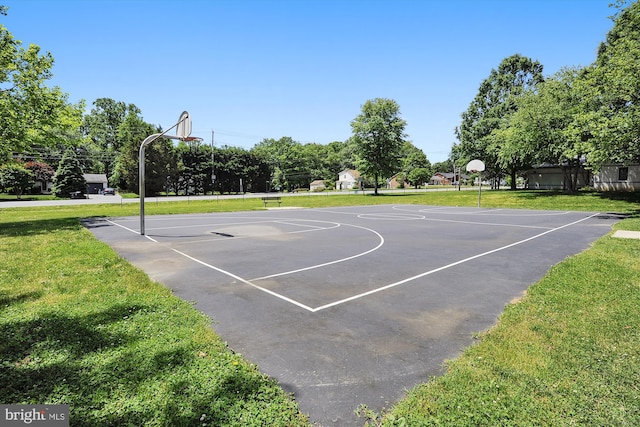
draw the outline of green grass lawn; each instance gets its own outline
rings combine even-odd
[[[69,403],[71,411],[71,425],[256,426],[309,426],[294,400],[256,366],[228,348],[215,333],[211,320],[136,269],[80,225],[79,217],[137,215],[138,204],[0,209],[0,337],[0,403]],[[640,241],[603,237],[592,248],[557,265],[518,302],[507,307],[497,326],[489,331],[478,331],[478,343],[447,364],[448,373],[410,391],[406,398],[380,416],[364,409],[370,424],[423,426],[428,425],[640,425],[640,316]],[[562,193],[489,191],[482,193],[482,207],[582,210],[631,214],[617,228],[640,231],[640,194],[601,195],[593,192],[568,195]],[[381,203],[468,206],[477,205],[477,193],[471,191],[370,196],[354,195],[320,195],[283,198],[283,206],[315,207]],[[146,203],[146,214],[230,211],[263,209],[260,199]]]

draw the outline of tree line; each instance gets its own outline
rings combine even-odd
[[[477,93],[454,131],[457,139],[446,162],[432,165],[423,152],[412,144],[405,132],[406,123],[401,117],[399,105],[393,99],[375,98],[365,102],[359,115],[351,121],[352,135],[346,140],[323,144],[298,142],[289,137],[265,138],[250,149],[193,142],[174,143],[164,139],[157,140],[146,151],[146,179],[148,195],[166,192],[178,194],[230,193],[244,191],[290,191],[308,187],[312,180],[324,180],[330,189],[341,170],[357,168],[375,191],[394,175],[401,181],[416,187],[428,181],[433,172],[463,168],[471,159],[482,159],[486,166],[485,177],[497,184],[506,176],[513,189],[521,173],[538,164],[562,165],[572,188],[578,182],[578,174],[597,169],[606,162],[627,163],[640,161],[640,3],[618,0],[613,26],[598,49],[596,62],[586,67],[567,68],[545,78],[542,63],[518,54],[506,58],[481,82]],[[138,152],[141,142],[149,135],[163,131],[160,127],[144,121],[140,109],[134,104],[103,98],[96,99],[87,114],[85,100],[72,105],[61,88],[47,86],[54,60],[50,53],[41,53],[38,46],[23,47],[4,26],[0,25],[0,189],[18,194],[55,171],[76,175],[80,172],[107,174],[111,185],[128,192],[138,192]],[[55,183],[55,194],[62,195],[82,185],[80,177],[68,184],[60,178]],[[8,8],[0,6],[0,15],[6,15]]]
[[[95,100],[89,113],[85,113],[85,100],[75,104],[68,103],[68,96],[58,87],[46,86],[54,62],[51,53],[41,53],[38,46],[32,45],[25,49],[4,26],[0,25],[0,84],[4,89],[0,93],[0,190],[19,194],[32,190],[34,184],[54,180],[54,193],[61,197],[86,188],[82,173],[106,174],[111,186],[126,192],[138,192],[138,154],[141,143],[147,136],[162,131],[161,127],[145,122],[137,105],[104,97]],[[363,105],[363,113],[352,121],[353,136],[345,141],[335,141],[328,144],[309,143],[303,144],[285,136],[278,139],[266,138],[250,149],[227,146],[218,147],[204,142],[180,142],[176,144],[166,139],[158,139],[147,148],[145,162],[146,193],[151,195],[163,192],[177,194],[235,193],[243,191],[291,191],[308,187],[313,180],[324,180],[326,188],[332,188],[341,170],[361,168],[367,184],[375,188],[396,172],[410,185],[420,185],[429,179],[432,166],[424,153],[407,140],[398,104],[390,99],[373,99]],[[0,7],[1,14],[6,15],[7,7]]]
[[[640,159],[640,4],[617,1],[617,13],[611,17],[615,24],[598,48],[595,63],[585,67],[568,67],[547,78],[543,77],[543,66],[539,62],[517,54],[504,59],[479,86],[478,93],[462,116],[462,121],[455,131],[458,142],[453,147],[451,156],[461,167],[473,158],[482,159],[486,165],[486,176],[496,182],[506,175],[513,189],[519,174],[536,165],[547,163],[563,167],[569,190],[576,190],[579,174],[598,169],[605,163],[638,163]]]

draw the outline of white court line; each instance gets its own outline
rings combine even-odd
[[[206,243],[216,241],[230,241],[240,239],[246,239],[269,236],[307,233],[312,232],[329,230],[339,228],[342,224],[334,222],[311,220],[299,220],[302,221],[307,221],[320,222],[328,224],[332,224],[332,226],[323,227],[301,224],[291,223],[278,220],[267,221],[244,223],[233,223],[233,225],[239,225],[263,223],[273,223],[303,227],[307,227],[308,229],[286,232],[278,232],[261,234],[245,235],[235,235],[231,237],[222,237],[202,239],[193,239],[182,241],[171,241],[171,243],[177,245]],[[227,224],[219,224],[223,226]]]
[[[105,220],[110,223],[112,223],[111,224],[124,229],[138,235],[140,234],[140,232],[127,227],[112,221],[108,219]],[[145,237],[150,240],[157,243],[157,240],[154,239],[146,235],[143,237]]]
[[[546,213],[539,212],[529,213],[522,213],[525,212],[532,212],[528,211],[519,212],[514,210],[510,213],[496,213],[494,212],[506,210],[507,209],[497,209],[477,211],[476,212],[470,211],[458,212],[460,211],[448,211],[442,210],[434,211],[426,209],[416,211],[421,213],[425,212],[428,213],[452,215],[463,215],[486,216],[504,216],[527,217],[535,217],[558,216],[566,215],[571,213],[570,211],[566,211]],[[416,212],[415,210],[410,212]]]
[[[468,221],[452,220],[445,219],[425,218],[424,221],[439,222],[446,222],[463,224],[478,225],[496,226],[505,227],[525,228],[538,229],[544,229],[549,230],[553,227],[536,226],[524,225],[513,224],[499,223],[493,223],[472,221]]]
[[[343,258],[328,262],[307,267],[289,271],[274,274],[257,278],[252,279],[252,281],[256,281],[300,272],[335,264],[348,261],[368,254],[373,252],[380,248],[384,243],[384,237],[374,230],[365,227],[348,224],[340,224],[343,226],[347,226],[356,228],[360,228],[373,233],[377,235],[380,240],[379,244],[375,247],[367,251],[348,257]]]
[[[177,253],[202,265],[231,277],[254,288],[306,310],[314,313],[371,295],[399,286],[412,281],[438,272],[518,245],[522,244],[559,230],[579,223],[599,215],[601,213],[596,213],[589,216],[555,228],[543,232],[528,238],[488,251],[472,256],[426,272],[410,277],[394,283],[327,304],[314,308],[308,306],[292,299],[255,284],[232,273],[204,262],[185,253],[173,248],[168,248]],[[352,225],[348,225],[353,227],[362,228],[371,231],[378,235],[383,240],[374,250],[381,246],[384,241],[383,237],[378,233],[373,230],[358,226]],[[140,233],[111,221],[106,220],[113,224],[136,234]],[[289,274],[293,272],[279,273],[278,275]],[[318,268],[314,266],[306,269],[314,268]],[[275,276],[266,276],[261,279],[269,277]],[[157,242],[147,236],[150,240]],[[369,254],[372,250],[365,252]],[[300,271],[307,270],[302,268]],[[356,256],[348,258],[352,259]]]
[[[379,220],[421,220],[437,222],[445,222],[475,225],[500,226],[503,227],[528,228],[533,229],[542,229],[549,230],[551,227],[524,225],[501,223],[495,223],[472,221],[465,221],[449,219],[442,219],[430,218],[414,213],[417,212],[423,212],[423,210],[417,211],[406,209],[401,209],[396,206],[392,207],[392,209],[402,212],[408,212],[399,214],[387,213],[372,213],[358,214],[357,217],[362,219]]]
[[[165,227],[147,227],[146,230],[156,230],[154,231],[160,230],[179,229],[186,228],[217,227],[233,225],[238,225],[257,224],[273,222],[275,221],[271,220],[261,220],[259,221],[238,222],[228,223],[209,223],[188,225],[184,225]]]
[[[449,268],[468,262],[475,259],[501,251],[512,247],[532,240],[553,232],[576,224],[591,218],[599,214],[599,212],[588,217],[566,224],[514,243],[473,256],[455,262],[405,279],[373,290],[356,295],[312,309],[313,313],[348,302],[365,297],[406,283]]]
[[[302,308],[309,311],[313,312],[314,309],[301,303],[289,298],[257,285],[236,275],[232,273],[209,264],[202,261],[176,249],[170,248],[173,251],[179,254],[204,266],[229,276],[241,282],[278,298]]]
[[[295,221],[295,218],[294,220],[290,219],[286,220],[281,220],[273,221],[273,222],[285,225],[293,225],[291,226],[305,227],[311,228],[315,229],[310,231],[319,230],[323,230],[335,228],[340,226],[340,223],[336,223],[331,221],[322,221],[323,222],[331,224],[335,224],[334,225],[333,227],[324,227],[302,224],[292,222],[289,221]],[[299,232],[305,232],[311,230],[303,230]],[[311,220],[314,222],[322,222],[320,221],[319,221]],[[301,220],[301,221],[305,221],[306,220]]]

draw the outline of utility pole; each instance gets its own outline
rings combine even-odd
[[[211,176],[212,186],[215,182],[216,177],[215,173],[214,152],[214,130],[212,130],[211,133],[211,154],[212,170],[212,174]],[[213,186],[212,188],[212,194],[214,193]]]

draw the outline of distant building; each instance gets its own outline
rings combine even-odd
[[[325,185],[324,180],[314,180],[314,181],[310,183],[310,191],[321,191],[325,190]]]
[[[87,194],[99,194],[103,190],[108,187],[108,182],[106,174],[83,174],[84,177],[87,184]]]
[[[347,169],[339,173],[339,177],[336,183],[336,190],[358,189],[362,188],[363,180],[359,172],[351,169]]]
[[[547,163],[536,166],[526,172],[527,188],[532,189],[557,190],[566,190],[572,188],[570,180],[576,180],[575,190],[587,186],[592,186],[597,191],[609,192],[618,191],[640,191],[640,164],[634,164],[625,165],[619,164],[608,164],[602,165],[599,172],[593,173],[583,167],[571,170],[561,166]]]
[[[469,176],[465,174],[449,172],[436,172],[429,181],[429,185],[457,185],[459,180],[466,184],[469,178]]]
[[[562,166],[548,163],[544,163],[536,166],[526,172],[526,185],[529,189],[552,190],[568,190],[572,188],[578,189],[591,184],[591,177],[590,172],[583,167],[570,169]],[[575,186],[571,185],[575,180]]]
[[[387,188],[390,189],[406,188],[410,187],[410,184],[405,180],[402,182],[398,180],[403,174],[399,173],[394,175],[388,180]]]
[[[593,181],[594,189],[598,191],[640,191],[640,164],[623,165],[619,164],[612,164],[610,165],[603,165],[598,173],[594,174]]]

